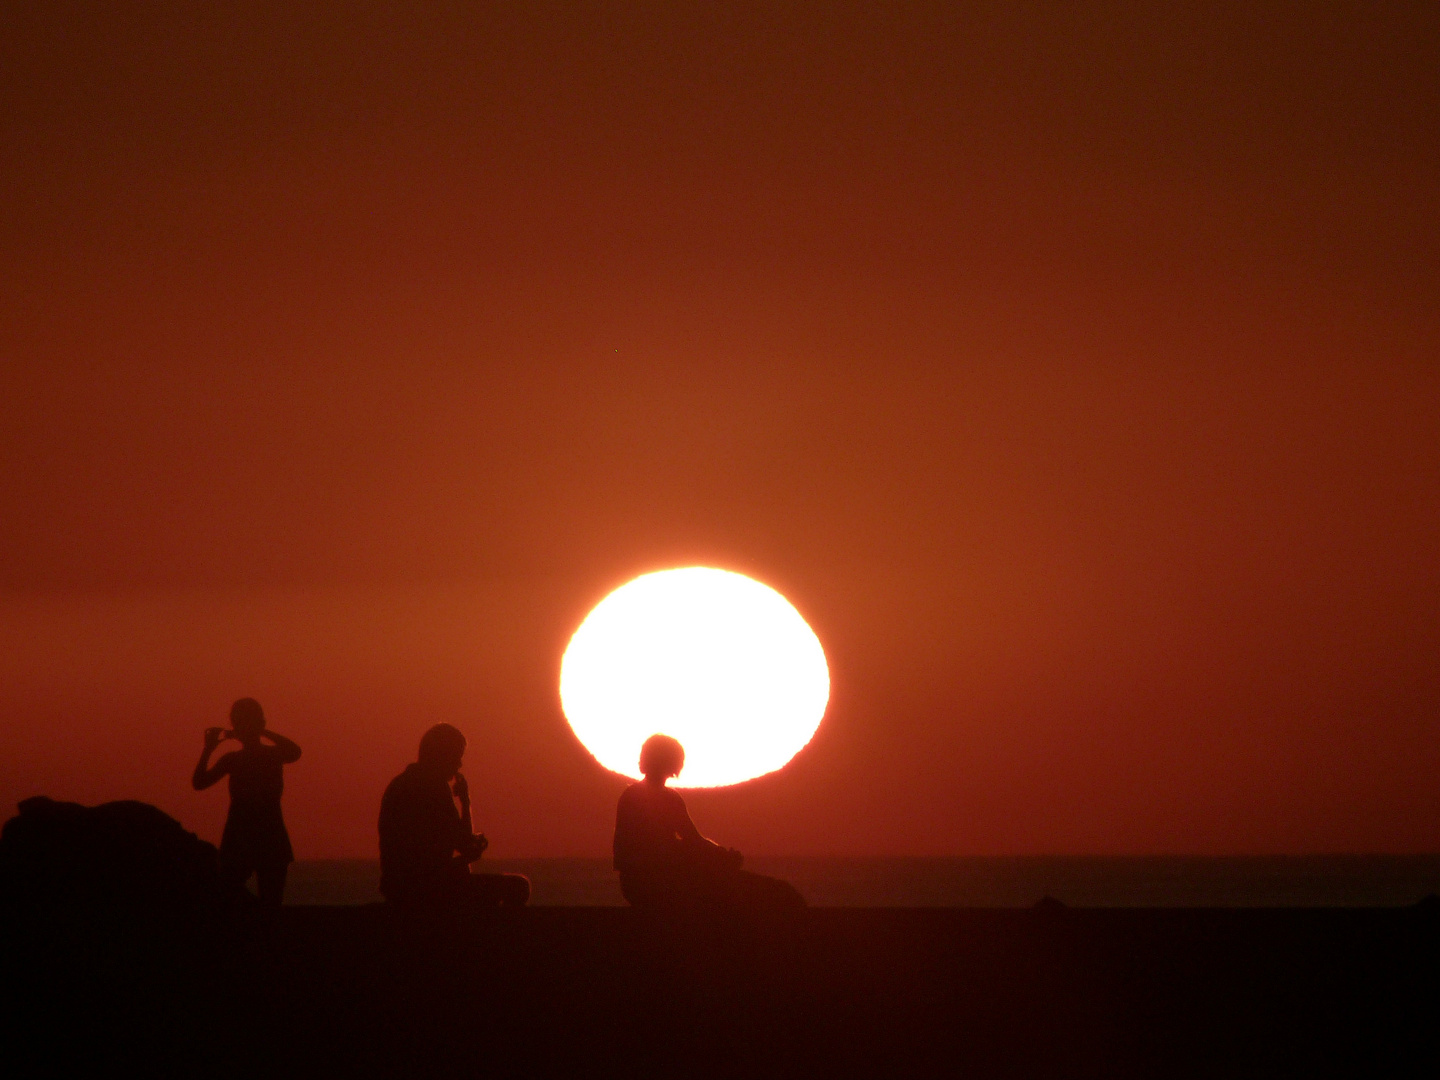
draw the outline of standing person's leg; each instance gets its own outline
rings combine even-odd
[[[219,874],[222,881],[227,887],[237,890],[245,888],[250,877],[255,871],[255,867],[244,851],[233,847],[228,851],[222,847],[219,860]]]
[[[280,863],[256,869],[258,895],[262,904],[268,907],[280,907],[282,902],[288,873],[288,863]]]
[[[256,868],[253,850],[243,829],[232,819],[227,819],[218,854],[218,867],[221,880],[228,887],[243,888]]]
[[[521,875],[509,874],[473,874],[469,876],[469,894],[474,901],[484,906],[501,906],[514,907],[525,906],[531,893],[529,879]]]
[[[219,870],[221,879],[227,887],[233,887],[244,888],[254,870],[237,859],[222,859]]]

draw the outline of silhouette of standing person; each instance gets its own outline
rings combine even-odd
[[[804,899],[788,882],[741,870],[742,855],[734,849],[722,847],[701,835],[689,815],[681,795],[665,786],[671,777],[678,776],[684,765],[684,749],[676,739],[657,733],[642,745],[639,765],[645,780],[630,785],[622,794],[617,807],[613,867],[619,872],[622,894],[633,907],[645,909],[696,907],[717,907],[767,911],[791,910],[806,907]]]
[[[241,698],[232,705],[230,713],[231,731],[216,727],[206,728],[203,749],[191,780],[196,791],[208,789],[224,777],[229,776],[230,807],[220,847],[221,874],[241,886],[254,874],[261,903],[277,908],[282,901],[289,864],[294,860],[293,851],[281,810],[284,765],[298,761],[302,749],[291,740],[267,729],[262,706],[252,698]],[[208,761],[213,752],[227,738],[237,739],[242,748],[223,755],[212,767]]]
[[[478,860],[489,845],[485,835],[473,833],[468,783],[460,771],[467,743],[464,734],[448,723],[435,724],[422,736],[417,759],[389,784],[382,798],[379,819],[382,895],[389,901],[401,906],[468,904],[483,906],[522,906],[529,900],[530,884],[525,876],[506,874],[471,874],[469,865]]]

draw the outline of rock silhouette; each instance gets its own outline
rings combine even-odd
[[[221,878],[217,850],[156,807],[137,801],[116,801],[89,807],[39,796],[21,801],[18,815],[8,820],[0,833],[0,902],[20,906],[206,906],[249,902],[249,892]]]

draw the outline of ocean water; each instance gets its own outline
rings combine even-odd
[[[1076,907],[1351,907],[1411,905],[1429,894],[1440,894],[1440,855],[1400,856],[1164,857],[757,858],[746,861],[748,869],[789,879],[814,907],[1028,907],[1047,895]],[[525,874],[532,882],[532,904],[551,906],[611,906],[624,904],[608,858],[484,859],[478,869]],[[287,887],[288,904],[360,904],[378,901],[379,866],[375,860],[314,860],[295,863]]]

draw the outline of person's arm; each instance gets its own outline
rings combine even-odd
[[[216,727],[206,729],[203,749],[192,775],[192,785],[196,791],[207,789],[229,772],[232,755],[228,754],[222,757],[213,767],[209,765],[209,758],[225,737],[223,729]]]
[[[700,834],[689,815],[682,801],[679,806],[676,818],[676,831],[683,844],[718,850],[725,850],[719,845]]]
[[[459,826],[455,847],[460,853],[459,857],[468,865],[481,857],[488,846],[488,841],[483,834],[474,834],[472,821],[471,804],[468,788],[468,782],[462,774],[456,774],[452,790],[460,805]]]
[[[262,734],[262,738],[268,738],[280,752],[282,763],[287,764],[293,763],[301,757],[301,749],[295,742],[276,732],[267,729]]]
[[[689,815],[681,799],[679,803],[676,825],[682,843],[698,851],[708,858],[716,858],[725,863],[732,863],[737,867],[741,865],[743,857],[738,850],[724,847],[700,834]]]
[[[684,843],[689,844],[716,846],[712,841],[700,834],[689,815],[688,810],[677,796],[676,801],[679,805],[676,807],[675,822],[676,833]]]

